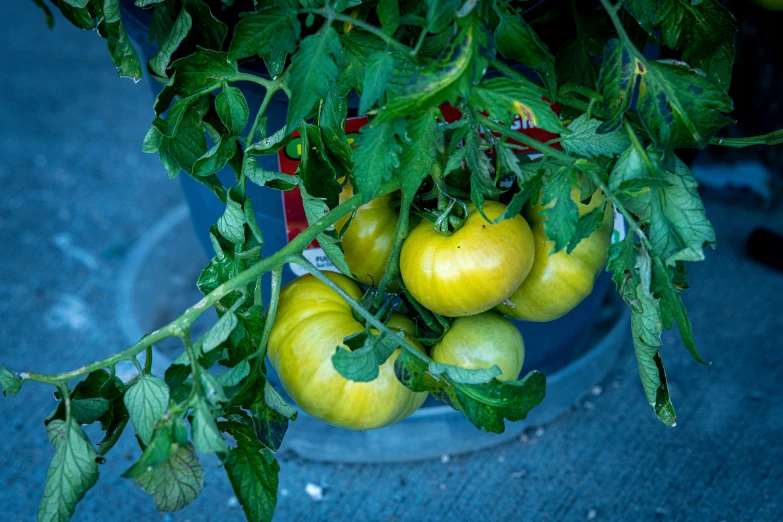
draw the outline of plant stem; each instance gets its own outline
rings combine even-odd
[[[429,363],[431,359],[417,350],[405,341],[405,339],[391,330],[353,298],[347,294],[344,290],[325,275],[300,254],[290,256],[289,261],[299,265],[322,282],[328,286],[350,305],[363,318],[380,332],[390,336],[398,346],[408,351],[420,359]]]
[[[626,119],[623,123],[625,129],[634,148],[640,155],[645,165],[650,173],[651,177],[657,177],[658,172],[655,168],[647,153],[630,124]]]
[[[281,264],[272,270],[271,279],[271,292],[270,301],[267,310],[266,320],[264,326],[260,343],[256,354],[263,358],[271,331],[271,328],[275,320],[278,305],[282,279],[282,271],[283,265]]]
[[[257,113],[249,134],[245,140],[246,146],[251,146],[253,142],[258,126],[274,94],[280,89],[276,82],[275,85],[266,91],[264,98]]]
[[[408,236],[410,210],[411,206],[411,197],[402,189],[398,223],[396,227],[393,248],[386,270],[379,284],[377,293],[373,301],[373,308],[377,308],[380,304],[382,298],[385,294],[389,283],[401,272],[399,266],[401,249],[404,239]]]
[[[245,73],[237,73],[239,74],[230,77],[230,80],[235,81],[247,81],[258,84],[264,87],[265,89],[270,90],[276,85],[277,81],[275,80],[268,80],[262,77],[256,75]]]
[[[428,33],[428,31],[425,27],[422,31],[413,49],[410,53],[413,58],[417,57],[420,50]]]
[[[783,129],[779,129],[779,130],[763,135],[741,138],[730,138],[714,137],[710,139],[710,144],[736,148],[741,148],[758,145],[778,145],[783,143]]]

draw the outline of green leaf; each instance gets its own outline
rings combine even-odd
[[[543,101],[539,95],[527,87],[525,83],[502,78],[494,78],[489,80],[484,80],[474,89],[470,101],[473,108],[479,110],[486,110],[492,118],[502,122],[510,121],[509,115],[518,116],[536,126],[554,133],[567,133],[559,118],[553,111],[549,103]]]
[[[38,511],[38,521],[50,521],[67,522],[73,515],[77,504],[97,481],[99,472],[96,460],[97,454],[89,440],[75,419],[53,420],[47,427],[47,435],[56,448],[55,454],[47,473],[47,477]]]
[[[606,39],[603,33],[605,17],[603,15],[590,17],[580,17],[573,8],[575,31],[574,38],[568,41],[557,50],[555,64],[557,78],[560,84],[573,83],[593,89],[597,86],[601,60]]]
[[[264,241],[262,232],[259,227],[257,221],[251,198],[246,198],[244,205],[244,215],[245,221],[249,228],[253,237],[261,248],[264,244]]]
[[[223,169],[228,162],[237,152],[237,138],[235,137],[224,135],[205,153],[193,163],[192,172],[193,176],[202,178],[216,173]]]
[[[672,186],[669,182],[662,178],[648,177],[635,177],[635,178],[624,180],[618,187],[618,191],[623,194],[630,197],[635,197],[645,193],[654,188],[662,188],[664,189]]]
[[[385,335],[378,335],[361,332],[345,338],[344,343],[348,348],[338,346],[332,360],[335,369],[345,378],[357,382],[371,382],[379,376],[379,366],[386,362],[398,347],[394,340]]]
[[[297,176],[274,171],[267,171],[259,166],[256,159],[252,157],[247,157],[243,163],[243,172],[246,178],[257,185],[262,186],[267,186],[274,189],[284,191],[291,190],[299,184],[300,178]]]
[[[169,387],[165,382],[154,376],[147,374],[141,374],[138,381],[125,393],[124,402],[134,426],[135,431],[140,440],[145,444],[150,443],[156,425],[166,411],[169,404]]]
[[[547,46],[543,43],[535,32],[523,18],[515,14],[508,14],[501,17],[494,34],[496,39],[498,52],[504,57],[522,64],[535,70],[544,82],[551,99],[556,99],[557,83],[555,68],[555,61]]]
[[[331,262],[344,274],[351,274],[350,268],[345,260],[341,244],[334,230],[334,226],[330,226],[325,232],[320,234],[317,238],[319,244]],[[309,224],[312,224],[329,212],[329,208],[324,200],[310,195],[302,184],[300,191],[306,216]]]
[[[322,33],[310,35],[301,42],[299,49],[293,57],[289,72],[290,77],[288,84],[295,87],[292,92],[288,110],[287,125],[287,131],[292,132],[301,121],[309,114],[316,102],[326,97],[330,87],[330,83],[336,81],[339,70],[335,60],[339,58],[341,51],[341,44],[336,31],[330,26],[322,30]]]
[[[167,77],[166,70],[168,67],[171,57],[191,30],[193,23],[191,17],[186,9],[182,8],[179,13],[173,27],[155,55],[149,61],[148,65],[151,71],[158,76],[165,78]]]
[[[645,127],[659,150],[683,147],[704,147],[719,129],[732,121],[724,114],[732,111],[732,103],[727,93],[700,71],[692,69],[681,62],[666,60],[648,62],[634,50],[626,47],[617,40],[610,40],[607,44],[598,88],[603,94],[605,107],[614,115],[599,128],[599,132],[608,132],[615,129],[621,124],[623,115],[630,107],[635,85],[639,83],[637,110]]]
[[[216,110],[221,120],[232,135],[241,137],[248,122],[249,116],[249,110],[247,101],[239,88],[228,86],[216,97],[215,104]]]
[[[724,89],[728,89],[731,79],[732,69],[735,57],[734,37],[737,30],[733,16],[718,0],[703,0],[696,2],[684,2],[680,0],[648,0],[644,2],[628,2],[622,6],[632,14],[648,33],[653,34],[659,27],[665,44],[682,52],[682,59],[705,72]]]
[[[264,447],[256,440],[252,430],[248,429],[230,430],[237,441],[237,446],[229,449],[229,454],[225,464],[226,470],[234,492],[242,507],[246,517],[251,522],[260,522],[272,520],[277,501],[278,475],[280,468],[272,452]]]
[[[235,26],[234,33],[229,50],[229,54],[234,61],[251,56],[257,55],[265,60],[295,52],[300,35],[301,28],[295,10],[283,7],[271,6],[254,13],[243,13],[240,22]]]
[[[609,184],[610,189],[618,193],[618,197],[625,207],[649,227],[647,233],[655,251],[670,267],[678,261],[698,261],[704,259],[703,249],[708,245],[714,245],[716,240],[715,233],[707,218],[703,204],[696,189],[697,183],[685,165],[679,159],[675,159],[674,170],[667,170],[662,163],[663,159],[660,154],[653,150],[648,150],[646,154],[655,171],[651,173],[641,154],[635,148],[631,148],[620,157],[610,175]],[[625,182],[652,177],[660,178],[666,183],[666,187],[647,191],[631,196],[619,191]]]
[[[104,13],[104,20],[99,26],[99,31],[104,38],[106,38],[110,56],[121,77],[127,77],[137,81],[142,77],[142,68],[140,59],[127,34],[124,25],[120,19],[119,0],[105,0],[103,7]]]
[[[424,0],[427,7],[427,28],[430,33],[437,34],[446,30],[452,23],[457,11],[461,5],[460,0]]]
[[[177,511],[183,508],[195,499],[203,489],[204,473],[192,444],[188,443],[183,445],[173,445],[169,456],[161,463],[133,478],[136,483],[148,494],[154,494],[156,508],[160,511],[168,512]]]
[[[438,149],[442,147],[440,140],[441,134],[437,121],[438,109],[432,108],[417,115],[413,115],[409,121],[406,135],[407,139],[402,146],[401,155],[404,159],[400,168],[400,174],[402,182],[402,191],[412,200],[424,179],[429,175],[435,162]]]
[[[203,454],[218,453],[222,454],[227,452],[227,446],[217,426],[210,410],[206,402],[199,400],[194,408],[191,424],[191,434],[194,446],[198,452]]]
[[[554,176],[550,177],[545,187],[540,203],[545,206],[552,205],[541,213],[546,217],[544,224],[545,232],[548,239],[555,242],[551,253],[560,251],[570,243],[575,235],[579,218],[579,211],[577,205],[571,198],[572,187],[577,183],[576,171],[569,167],[561,167]]]
[[[195,110],[188,107],[184,112],[175,136],[162,138],[158,152],[159,156],[171,179],[175,178],[182,169],[189,174],[193,174],[193,165],[206,151],[206,139],[200,118]],[[208,181],[208,177],[196,177],[200,181]]]
[[[86,8],[90,0],[63,0],[65,3],[73,7],[81,9]]]
[[[102,456],[107,454],[114,446],[122,434],[130,419],[127,409],[122,401],[112,401],[110,411],[111,416],[105,430],[105,435],[98,448],[98,454]]]
[[[172,62],[171,67],[174,71],[172,77],[156,99],[155,106],[156,114],[160,114],[166,110],[175,94],[185,98],[192,96],[197,97],[221,86],[223,81],[230,81],[239,75],[236,61],[230,59],[228,53],[199,48],[196,52]]]
[[[193,20],[193,26],[190,35],[196,45],[203,48],[216,50],[220,50],[228,33],[228,26],[216,18],[212,13],[207,3],[203,0],[184,0],[184,5],[187,9]]]
[[[498,366],[494,365],[488,369],[467,369],[452,365],[431,361],[428,366],[429,373],[434,376],[443,375],[447,376],[453,383],[468,384],[481,384],[490,382],[502,373]]]
[[[437,398],[446,402],[455,409],[463,412],[470,421],[479,429],[501,434],[505,429],[504,419],[514,422],[525,418],[530,411],[545,398],[546,378],[541,372],[533,371],[519,381],[500,381],[496,379],[479,384],[473,384],[458,382],[445,371],[438,375],[433,375],[428,363],[411,354],[407,350],[403,350],[395,361],[395,372],[399,380],[407,387],[415,392],[429,391]],[[483,370],[477,375],[480,379],[458,372],[454,373],[458,378],[468,381],[485,379],[493,370]],[[442,369],[436,363],[435,370]]]
[[[377,5],[376,10],[383,32],[389,35],[393,35],[396,32],[400,25],[400,14],[398,0],[380,0]]]
[[[608,252],[607,271],[612,273],[612,278],[615,283],[617,291],[630,307],[640,313],[642,309],[637,297],[638,286],[641,282],[636,266],[640,255],[638,243],[633,242],[633,234],[628,234],[624,239],[609,246]]]
[[[669,396],[666,377],[658,351],[662,343],[660,339],[662,328],[659,305],[658,301],[648,294],[641,284],[636,288],[641,311],[632,310],[631,325],[640,378],[648,401],[661,421],[668,426],[673,426],[676,422],[675,412]]]
[[[354,167],[354,181],[365,202],[372,200],[380,188],[383,181],[391,179],[393,169],[400,167],[400,155],[403,150],[394,134],[404,135],[404,122],[398,119],[381,122],[377,119],[363,127],[354,144],[356,148],[353,155]]]
[[[567,249],[567,253],[569,254],[577,247],[581,240],[587,238],[596,230],[600,227],[603,222],[605,213],[604,211],[604,207],[598,207],[583,215],[578,220],[574,234],[572,237]]]
[[[302,182],[300,189],[305,189],[310,196],[323,199],[330,209],[338,205],[341,186],[337,179],[337,173],[334,165],[326,154],[326,149],[320,128],[306,123],[302,123],[301,144],[302,156],[298,169]]]
[[[241,202],[237,201],[237,197],[235,188],[229,189],[226,208],[222,216],[218,219],[217,226],[221,235],[233,243],[240,245],[245,242],[245,231],[244,227],[245,221],[245,217]],[[206,349],[204,351],[208,351],[212,348]]]
[[[206,353],[214,349],[226,341],[231,333],[238,326],[238,320],[236,315],[232,312],[223,315],[205,335],[202,344],[202,351]]]
[[[3,396],[16,395],[21,389],[23,382],[19,375],[8,370],[4,364],[0,369],[0,384],[2,387]]]
[[[387,85],[393,76],[394,72],[395,62],[394,58],[389,52],[379,52],[370,56],[365,68],[364,82],[362,90],[362,95],[359,108],[359,114],[365,114],[376,102],[380,100],[386,90]]]
[[[626,133],[620,129],[613,132],[598,134],[597,131],[603,122],[588,118],[585,113],[571,122],[567,127],[572,133],[562,137],[561,144],[564,150],[570,154],[591,158],[596,158],[601,156],[612,157],[623,152],[631,146],[630,140]]]
[[[250,363],[245,359],[233,368],[216,376],[217,381],[225,388],[230,388],[238,386],[242,381],[250,372]]]
[[[66,19],[72,23],[76,27],[86,30],[90,30],[95,28],[95,18],[90,14],[89,9],[76,8],[70,5],[64,0],[51,0],[51,3],[57,7]]]

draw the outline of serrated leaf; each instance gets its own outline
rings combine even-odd
[[[150,59],[148,65],[152,72],[158,76],[164,78],[168,76],[166,73],[171,57],[191,30],[193,22],[191,17],[186,9],[182,8],[179,13],[173,27],[155,55]]]
[[[171,453],[165,461],[135,477],[133,479],[147,494],[154,494],[155,506],[159,511],[170,512],[180,510],[197,498],[203,488],[204,473],[192,444],[173,446]]]
[[[501,434],[505,429],[504,419],[515,421],[524,419],[530,411],[544,399],[546,384],[545,375],[534,370],[519,381],[500,381],[496,379],[480,384],[471,384],[456,382],[445,373],[435,376],[430,372],[428,364],[404,349],[395,361],[395,372],[398,379],[407,387],[415,392],[429,391],[437,398],[446,402],[455,409],[463,412],[470,421],[479,429]]]
[[[446,375],[449,379],[455,383],[466,384],[479,384],[488,383],[502,373],[498,366],[494,365],[490,368],[486,369],[467,369],[452,365],[431,361],[428,366],[429,373],[435,376],[440,375]]]
[[[259,166],[256,159],[252,157],[247,157],[243,163],[243,172],[246,178],[257,185],[262,186],[267,186],[274,189],[284,191],[291,190],[299,184],[300,178],[297,176],[275,171],[268,171]]]
[[[412,200],[424,179],[430,174],[436,159],[436,155],[440,146],[440,139],[441,133],[437,121],[438,109],[433,108],[423,112],[419,115],[415,115],[410,118],[406,134],[407,140],[403,143],[401,155],[404,159],[400,168],[402,191]]]
[[[206,353],[214,349],[226,341],[231,333],[238,326],[238,320],[235,314],[232,312],[223,315],[216,323],[205,335],[202,344],[202,351]]]
[[[218,453],[224,453],[228,450],[225,441],[220,433],[210,410],[205,401],[198,401],[194,408],[191,423],[191,436],[195,447],[198,452],[203,454]]]
[[[609,183],[611,190],[618,192],[618,197],[625,207],[648,226],[648,236],[656,253],[670,266],[679,261],[698,261],[704,259],[703,249],[708,245],[714,245],[716,239],[714,230],[707,219],[703,204],[696,189],[697,183],[683,162],[676,158],[673,170],[666,170],[663,165],[661,155],[653,150],[647,150],[647,156],[657,172],[650,172],[640,153],[635,148],[631,148],[619,158],[610,176]],[[644,178],[657,177],[666,182],[669,186],[647,191],[631,197],[619,191],[624,182]]]
[[[298,169],[301,180],[300,190],[304,188],[310,196],[322,198],[329,208],[333,208],[338,205],[341,188],[334,165],[326,154],[326,149],[320,128],[314,125],[303,123],[301,136],[302,150],[301,160]]]
[[[23,383],[22,379],[16,374],[7,369],[4,363],[0,369],[0,384],[2,387],[2,392],[4,396],[15,395],[20,391]]]
[[[619,129],[613,132],[598,134],[597,131],[603,122],[588,118],[585,113],[571,122],[567,127],[572,133],[562,136],[561,143],[564,150],[571,154],[591,158],[596,158],[601,156],[612,157],[625,151],[631,146],[630,139],[624,131]]]
[[[225,166],[237,152],[236,137],[224,135],[205,153],[193,163],[192,172],[193,176],[204,177],[215,174],[224,168]]]
[[[141,374],[138,381],[125,393],[124,402],[134,426],[137,435],[144,444],[150,444],[156,425],[168,408],[170,395],[168,385],[157,377],[147,374]]]
[[[233,187],[229,192],[227,200],[227,205],[222,216],[218,219],[217,228],[221,235],[233,243],[241,245],[245,242],[245,228],[244,230],[245,218],[244,211],[240,202],[236,198]],[[209,348],[205,348],[205,352],[211,350],[214,346]]]
[[[380,122],[376,119],[371,123],[362,127],[361,132],[354,143],[356,149],[353,154],[354,168],[354,181],[365,202],[370,201],[376,194],[380,188],[383,181],[391,179],[393,169],[400,167],[400,155],[402,148],[395,135],[404,135],[404,121],[397,119]]]
[[[196,111],[188,107],[183,114],[175,135],[171,137],[164,137],[161,141],[158,151],[159,156],[171,179],[175,178],[182,169],[189,174],[193,174],[193,165],[206,151],[206,140],[200,119]],[[201,181],[209,181],[209,177],[196,177]]]
[[[362,89],[362,96],[360,101],[359,114],[364,114],[378,101],[379,101],[385,92],[388,84],[394,73],[395,60],[391,54],[387,52],[379,52],[370,56],[365,68],[364,82]]]
[[[539,94],[528,88],[524,83],[503,78],[494,78],[482,81],[472,92],[471,104],[474,109],[487,111],[491,118],[503,122],[509,121],[509,116],[518,116],[534,125],[554,133],[567,133],[559,118],[553,111],[549,103],[542,100]]]
[[[216,376],[217,381],[224,387],[229,388],[238,386],[242,381],[250,372],[250,364],[246,359],[233,368]]]
[[[56,448],[54,457],[49,467],[41,501],[38,510],[38,521],[67,522],[73,515],[77,504],[97,481],[99,472],[96,460],[97,454],[81,427],[72,419],[54,420],[47,426],[47,435]]]
[[[547,47],[530,26],[522,17],[515,14],[509,14],[502,16],[494,32],[498,51],[504,57],[515,61],[533,69],[539,74],[553,100],[557,90],[557,84],[554,58]]]
[[[295,11],[284,7],[271,6],[254,13],[244,13],[240,22],[236,25],[230,46],[229,53],[232,59],[237,60],[251,56],[256,55],[266,60],[271,58],[293,53],[296,49],[300,34],[301,28]]]
[[[460,0],[424,0],[428,8],[426,18],[428,31],[433,34],[437,34],[446,30],[452,23],[457,11],[461,5]]]
[[[638,178],[628,179],[620,183],[618,187],[618,191],[630,197],[635,197],[647,192],[651,189],[663,188],[664,189],[671,186],[669,182],[662,178],[648,177],[636,177]]]
[[[362,332],[346,338],[344,342],[348,348],[338,346],[332,360],[335,369],[345,378],[356,382],[371,382],[379,376],[379,366],[386,362],[398,347],[394,340],[385,335],[377,335]]]
[[[648,61],[634,50],[626,47],[617,40],[607,42],[598,90],[603,94],[605,107],[614,116],[599,127],[599,132],[608,132],[617,128],[621,123],[623,115],[630,107],[635,87],[639,82],[637,107],[642,123],[660,151],[681,147],[704,147],[718,130],[732,121],[724,114],[733,110],[732,102],[727,93],[700,71],[689,68],[685,63],[668,60]]]
[[[247,102],[240,89],[227,85],[215,99],[215,108],[221,120],[232,135],[241,137],[248,122],[249,116],[249,110]]]
[[[567,246],[575,235],[579,218],[579,211],[577,205],[571,198],[572,187],[578,182],[575,170],[568,167],[561,167],[556,174],[548,179],[540,203],[545,206],[552,205],[541,213],[545,216],[544,227],[547,238],[555,243],[551,253],[558,252]]]
[[[287,131],[291,133],[309,113],[317,101],[327,96],[331,82],[336,81],[339,70],[335,61],[340,56],[341,48],[340,40],[335,30],[330,26],[323,29],[322,33],[310,35],[301,42],[299,49],[293,57],[289,72],[290,77],[289,84],[296,86],[292,91],[287,118]]]
[[[345,131],[348,106],[348,99],[340,91],[338,85],[333,85],[323,102],[318,113],[318,126],[321,131],[328,158],[334,159],[334,166],[349,172],[352,168],[352,149]]]
[[[587,238],[596,230],[600,227],[603,222],[605,213],[604,207],[602,205],[579,217],[576,228],[567,249],[567,253],[570,254],[578,245],[582,240]]]
[[[142,77],[142,68],[140,59],[127,34],[120,17],[119,0],[105,0],[103,7],[104,20],[99,27],[99,32],[106,38],[110,56],[120,76],[130,78],[136,82]]]
[[[351,271],[345,260],[343,251],[341,245],[334,232],[334,227],[332,226],[317,237],[319,244],[329,259],[342,273],[350,275]],[[310,195],[307,191],[304,186],[300,186],[300,191],[304,208],[308,223],[312,225],[316,221],[321,218],[329,212],[329,208],[324,200]]]
[[[236,61],[230,59],[228,53],[199,48],[196,52],[175,61],[170,65],[174,72],[169,81],[156,98],[155,107],[156,114],[160,114],[166,110],[175,94],[185,98],[193,96],[197,97],[219,87],[223,81],[229,81],[233,79],[239,74]]]
[[[76,27],[86,30],[90,30],[95,28],[95,18],[90,14],[89,9],[83,8],[77,8],[70,5],[64,0],[51,0],[51,3],[60,10],[64,17]]]

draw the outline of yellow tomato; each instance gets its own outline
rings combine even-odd
[[[345,259],[351,271],[362,284],[377,286],[384,274],[393,249],[395,231],[399,217],[398,212],[391,207],[392,195],[387,193],[359,207],[350,223],[342,238],[342,242]],[[348,184],[343,189],[340,196],[340,204],[353,195],[352,185]],[[350,216],[346,216],[335,223],[336,231],[341,232],[348,222]],[[392,292],[397,289],[389,287]]]
[[[592,292],[595,280],[607,263],[607,250],[611,240],[614,221],[613,206],[597,191],[593,196],[589,204],[579,203],[580,192],[576,187],[572,190],[571,199],[576,201],[581,215],[604,205],[604,218],[600,226],[588,237],[582,240],[570,254],[564,250],[551,254],[554,243],[547,238],[544,228],[544,217],[539,214],[543,207],[537,204],[531,206],[524,212],[532,228],[535,241],[535,259],[531,272],[509,299],[516,306],[500,305],[497,310],[512,318],[538,322],[550,321],[561,317],[574,308]]]
[[[535,248],[533,235],[529,226],[521,215],[493,224],[487,221],[472,204],[468,204],[469,214],[463,226],[448,237],[437,233],[429,221],[423,220],[411,231],[402,248],[400,266],[403,281],[414,298],[427,308],[439,314],[452,317],[472,315],[483,312],[504,301],[518,288],[529,272],[533,263]],[[505,212],[506,206],[491,200],[484,203],[484,211],[489,219],[494,220]]]
[[[525,350],[522,336],[513,323],[499,315],[492,312],[486,312],[482,314],[455,319],[441,341],[432,348],[431,358],[435,361],[469,369],[489,369],[496,365],[500,368],[502,374],[496,377],[500,380],[512,380],[517,379],[524,363]]]
[[[354,318],[351,306],[323,282],[308,274],[294,280],[283,288],[280,295],[276,318],[269,338],[268,349],[269,360],[277,372],[286,391],[302,410],[312,416],[332,425],[354,430],[365,430],[383,427],[402,420],[418,409],[426,398],[427,393],[414,393],[397,380],[394,370],[394,363],[400,352],[398,348],[379,369],[379,375],[374,381],[362,383],[348,380],[338,373],[331,360],[338,346],[347,349],[343,343],[345,337],[363,331],[364,327]],[[354,299],[360,300],[363,292],[350,278],[333,272],[324,273]],[[389,322],[389,327],[411,336],[415,333],[413,323],[402,315],[394,315]],[[423,351],[414,341],[409,343]]]

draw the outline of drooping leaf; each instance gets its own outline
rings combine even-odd
[[[557,90],[557,83],[554,57],[532,28],[521,16],[514,14],[507,14],[502,16],[494,34],[497,42],[497,50],[504,57],[532,68],[539,74],[552,99],[555,99],[555,94]]]
[[[579,218],[579,211],[577,205],[571,198],[572,187],[577,183],[576,171],[568,167],[561,167],[556,174],[548,179],[540,203],[545,206],[552,205],[542,213],[546,218],[544,225],[547,238],[554,242],[552,253],[562,250],[571,242],[575,235]]]
[[[135,431],[140,440],[145,444],[150,444],[156,425],[168,408],[169,402],[169,387],[165,382],[154,376],[147,374],[141,374],[137,382],[125,393],[124,402],[134,426]]]
[[[210,410],[206,402],[199,400],[196,404],[193,411],[191,422],[191,434],[194,446],[198,452],[203,454],[218,453],[223,454],[227,452],[227,446],[217,426]]]
[[[360,101],[359,114],[365,114],[376,102],[380,100],[386,90],[387,86],[393,75],[395,63],[394,57],[390,53],[384,52],[379,52],[370,56],[365,68],[364,81],[361,100]]]
[[[231,333],[238,326],[238,320],[236,315],[232,312],[223,315],[205,335],[202,344],[202,351],[206,353],[209,352],[219,346],[226,341]]]
[[[161,463],[151,469],[144,471],[133,479],[146,493],[154,495],[156,509],[166,512],[178,511],[183,508],[198,497],[203,488],[204,473],[192,444],[188,443],[183,445],[176,445],[172,447],[171,454]]]
[[[249,116],[249,110],[247,102],[241,90],[235,87],[228,86],[215,98],[215,107],[221,120],[228,130],[235,136],[241,136],[248,122]]]
[[[585,113],[571,122],[567,127],[572,133],[562,137],[561,145],[565,151],[571,154],[591,158],[596,158],[601,156],[612,157],[628,149],[632,143],[622,128],[612,132],[602,134],[596,133],[602,122],[598,120],[588,118]]]
[[[438,110],[433,108],[413,117],[409,121],[406,135],[409,141],[403,142],[401,156],[405,160],[401,162],[400,173],[402,184],[402,191],[412,199],[423,181],[431,172],[440,146],[440,131],[437,120]]]
[[[354,168],[354,180],[365,202],[371,200],[379,190],[383,181],[391,179],[393,170],[400,167],[400,156],[402,149],[396,136],[404,134],[404,122],[398,119],[381,122],[375,120],[361,129],[361,133],[355,142],[356,149],[353,154]]]
[[[291,190],[299,184],[300,180],[299,176],[286,174],[275,171],[268,171],[259,166],[257,160],[252,157],[247,157],[243,163],[243,171],[246,178],[257,185],[262,186],[267,186],[274,189],[284,191]]]
[[[4,396],[15,395],[20,391],[23,383],[22,379],[16,374],[7,369],[4,364],[0,369],[0,384],[2,387],[2,392]]]
[[[475,109],[486,110],[492,118],[504,122],[509,120],[509,115],[518,116],[534,125],[554,133],[567,133],[559,118],[553,111],[549,103],[542,100],[540,96],[529,88],[524,83],[502,78],[494,78],[482,81],[474,90],[470,102]]]
[[[331,226],[325,232],[320,234],[317,238],[319,244],[328,258],[342,273],[350,275],[351,271],[345,259],[341,244],[338,238],[333,226]],[[324,200],[310,195],[307,191],[304,186],[300,186],[300,190],[304,208],[308,223],[312,225],[316,221],[321,218],[329,212],[329,208]]]
[[[293,53],[296,49],[301,29],[296,13],[293,9],[279,6],[270,6],[254,13],[243,13],[241,21],[234,27],[234,33],[229,50],[229,54],[233,60],[237,60],[255,55],[265,59]]]
[[[236,187],[229,190],[227,201],[227,205],[222,216],[218,220],[217,224],[218,230],[223,237],[235,244],[242,245],[245,241],[245,231],[244,227],[245,221],[245,216],[241,201],[238,201],[238,196],[236,192]],[[211,348],[205,348],[205,351],[209,351]]]
[[[163,78],[167,77],[166,71],[172,56],[182,42],[191,30],[193,23],[191,16],[185,8],[182,8],[171,30],[157,52],[149,61],[148,65],[153,74]]]
[[[370,382],[379,376],[379,366],[386,362],[386,361],[398,347],[394,340],[385,335],[378,335],[362,332],[348,337],[344,341],[348,348],[338,347],[332,358],[333,367],[345,378],[357,382]]]

